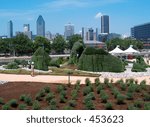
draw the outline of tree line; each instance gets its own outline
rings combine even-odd
[[[35,37],[35,39],[33,41],[29,39],[26,35],[22,34],[20,34],[13,38],[0,39],[0,54],[8,55],[7,54],[18,56],[29,55],[33,55],[33,54],[39,47],[43,47],[45,51],[49,54],[51,53],[58,54],[63,54],[65,49],[70,50],[72,49],[74,43],[78,41],[81,41],[82,39],[80,35],[73,35],[67,42],[62,35],[58,35],[51,41],[44,37],[39,36]]]

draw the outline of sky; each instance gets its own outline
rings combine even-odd
[[[94,30],[95,28],[99,28],[99,31],[101,25],[100,16],[105,14],[110,16],[110,32],[113,33],[118,33],[124,35],[130,35],[130,28],[136,25],[137,25],[150,22],[150,0],[0,0],[0,35],[7,35],[7,24],[9,20],[12,20],[13,24],[14,32],[15,34],[15,31],[23,31],[23,24],[30,24],[30,28],[34,35],[35,33],[36,35],[36,21],[39,15],[42,15],[45,21],[46,25],[46,31],[49,31],[54,34],[59,33],[63,34],[64,32],[64,25],[68,23],[70,23],[74,24],[75,28],[75,33],[79,33],[83,27],[91,28],[91,26]]]

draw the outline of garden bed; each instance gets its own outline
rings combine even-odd
[[[147,86],[145,82],[144,81],[138,85],[136,81],[132,80],[127,80],[126,83],[121,80],[116,83],[112,83],[105,79],[105,83],[103,84],[98,81],[98,80],[93,84],[87,79],[85,84],[84,85],[80,85],[79,80],[75,85],[67,86],[69,85],[57,84],[36,83],[26,82],[11,82],[7,83],[0,86],[0,109],[8,109],[12,110],[23,109],[28,109],[26,110],[34,109],[47,110],[45,109],[54,110],[62,110],[66,109],[81,110],[89,110],[94,109],[101,110],[110,109],[119,110],[134,109],[132,110],[139,109],[141,110],[146,109],[150,109],[150,86]]]

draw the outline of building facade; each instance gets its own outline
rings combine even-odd
[[[7,37],[10,38],[14,37],[13,36],[13,22],[10,20],[8,23],[8,33]]]
[[[109,34],[109,16],[108,15],[104,15],[102,16],[101,17],[101,33],[105,33]]]
[[[145,23],[147,24],[144,24],[132,27],[131,30],[131,37],[137,40],[139,40],[145,42],[150,42],[150,23]]]
[[[66,40],[68,40],[73,34],[74,36],[74,25],[70,23],[69,23],[65,25],[65,30],[64,35]]]
[[[45,37],[45,22],[42,16],[40,15],[37,20],[36,25],[37,23],[37,36],[41,36]]]

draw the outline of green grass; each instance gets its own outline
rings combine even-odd
[[[67,73],[68,71],[72,71],[73,72],[72,76],[88,76],[93,77],[97,77],[101,76],[98,74],[94,74],[87,72],[83,72],[78,70],[74,70],[65,68],[60,68],[52,67],[48,69],[53,71],[51,72],[43,72],[45,73],[39,72],[35,72],[35,75],[60,75],[61,77],[61,75],[65,76],[69,75]],[[0,73],[7,74],[19,74],[30,75],[31,73],[31,71],[28,71],[20,68],[18,69],[4,70],[0,70]]]

